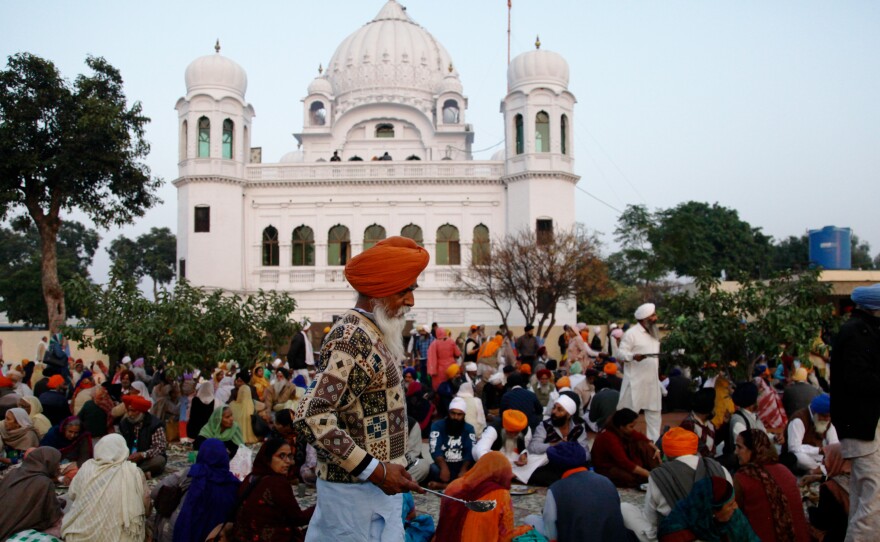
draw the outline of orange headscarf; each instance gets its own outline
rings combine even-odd
[[[498,350],[501,346],[504,338],[500,335],[495,335],[493,339],[483,344],[480,349],[478,353],[478,358],[489,357],[493,356]]]
[[[372,247],[351,259],[346,265],[344,271],[345,277],[355,290],[364,295],[374,298],[382,298],[402,292],[416,282],[420,273],[428,266],[429,254],[425,249],[419,246],[412,239],[396,236],[381,241]]]

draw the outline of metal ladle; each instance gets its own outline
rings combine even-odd
[[[442,497],[457,501],[465,505],[469,510],[477,512],[487,512],[495,509],[497,502],[494,500],[486,500],[468,501],[447,495],[443,493],[429,489],[423,488],[426,491]]]

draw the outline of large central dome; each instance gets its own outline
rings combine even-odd
[[[426,30],[412,20],[406,13],[406,9],[394,0],[389,0],[374,19],[346,38],[336,50],[330,62],[327,77],[337,98],[348,93],[361,91],[367,94],[390,94],[400,90],[421,91],[433,96],[446,75],[450,74],[451,58],[443,46]]]

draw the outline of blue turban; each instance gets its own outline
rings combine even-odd
[[[547,449],[547,456],[550,463],[555,466],[567,469],[571,469],[576,467],[585,466],[587,459],[586,452],[582,446],[575,442],[561,442]]]
[[[761,376],[767,371],[768,367],[766,364],[759,364],[755,366],[753,371],[752,376],[755,377]]]
[[[756,385],[750,381],[737,384],[735,389],[732,394],[732,399],[735,405],[742,408],[746,408],[752,406],[757,402],[759,391]]]
[[[307,386],[305,378],[301,374],[296,376],[293,380],[293,384],[298,387],[302,388],[306,388]]]
[[[812,400],[810,404],[810,408],[813,414],[821,414],[825,415],[830,414],[831,407],[830,394],[824,393],[817,396]]]
[[[403,370],[403,375],[410,374],[414,380],[415,379],[416,379],[417,374],[415,369],[411,367],[408,367]]]
[[[880,283],[871,286],[859,287],[855,288],[851,294],[851,298],[856,304],[869,310],[880,310]]]

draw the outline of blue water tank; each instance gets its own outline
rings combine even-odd
[[[846,270],[851,269],[851,229],[827,226],[821,229],[809,231],[809,256],[811,264],[820,266],[825,269],[834,270]]]

